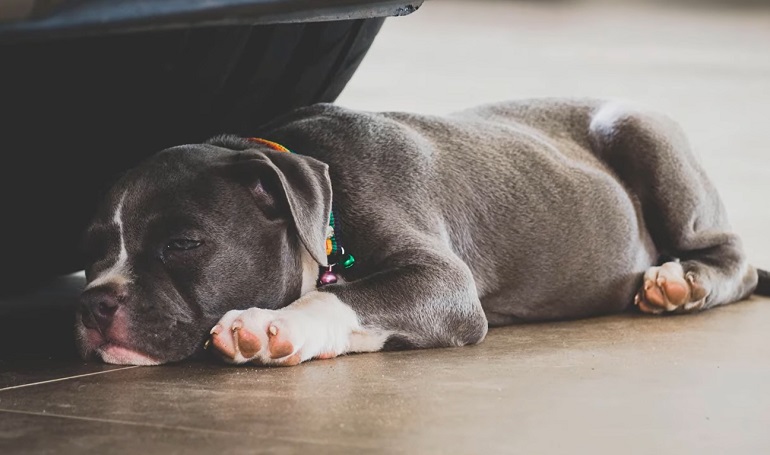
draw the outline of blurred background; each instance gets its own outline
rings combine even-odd
[[[440,114],[482,103],[521,98],[563,96],[617,98],[661,110],[681,123],[723,198],[736,230],[742,235],[753,263],[770,268],[770,1],[695,0],[541,1],[428,0],[415,15],[387,21],[356,74],[338,99],[338,103],[355,108],[374,110],[401,110]]]

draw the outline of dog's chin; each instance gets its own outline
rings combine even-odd
[[[105,363],[123,365],[141,365],[145,366],[162,364],[166,362],[152,356],[131,348],[124,343],[117,342],[114,338],[106,338],[96,330],[86,328],[83,324],[78,324],[76,328],[77,341],[78,347],[82,358],[87,359],[97,357]]]
[[[99,347],[95,351],[96,355],[102,359],[105,363],[123,365],[138,365],[145,366],[158,365],[163,363],[162,361],[145,354],[139,352],[113,343],[109,343]]]

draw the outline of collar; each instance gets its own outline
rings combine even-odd
[[[339,276],[335,271],[335,267],[347,269],[351,268],[355,263],[355,259],[351,254],[347,253],[341,243],[342,231],[338,221],[339,217],[336,211],[333,202],[329,217],[326,242],[327,267],[319,267],[319,277],[317,283],[318,286],[337,283]],[[293,153],[291,150],[278,143],[261,138],[249,137],[248,141],[264,145],[278,152]]]

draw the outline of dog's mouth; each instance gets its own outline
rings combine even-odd
[[[143,366],[158,365],[164,362],[140,352],[126,347],[118,343],[112,342],[108,342],[103,344],[95,350],[95,354],[101,358],[106,363],[124,365],[141,365]]]
[[[87,327],[83,324],[79,324],[77,329],[81,355],[85,358],[90,358],[97,357],[106,363],[124,365],[158,365],[164,362],[150,355],[128,346],[124,343],[120,341],[120,337],[111,336],[112,334],[106,334],[97,329]]]

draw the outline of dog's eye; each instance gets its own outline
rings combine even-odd
[[[199,247],[204,243],[202,241],[187,239],[171,239],[165,247],[165,250],[170,251],[184,251],[193,249]]]

